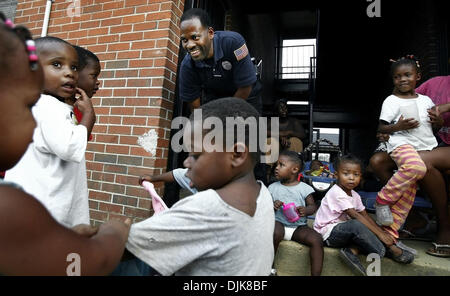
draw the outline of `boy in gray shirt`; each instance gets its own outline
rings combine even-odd
[[[249,152],[249,129],[245,129],[245,141],[240,140],[235,136],[232,142],[223,141],[225,152],[216,151],[208,152],[193,141],[188,158],[183,162],[187,170],[186,175],[191,181],[191,185],[199,190],[197,194],[184,198],[168,209],[132,226],[126,247],[130,252],[163,275],[216,275],[224,276],[239,275],[254,276],[269,275],[274,258],[273,235],[275,221],[272,201],[269,191],[262,182],[256,181],[253,170],[260,156],[260,152]],[[213,101],[201,106],[202,116],[199,120],[193,117],[185,129],[184,138],[190,137],[200,130],[202,137],[211,130],[203,128],[203,121],[209,118],[219,119],[223,124],[222,132],[226,133],[225,126],[226,117],[259,118],[258,112],[244,100],[235,98],[226,98]]]

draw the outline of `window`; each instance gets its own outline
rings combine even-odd
[[[339,145],[339,138],[340,132],[339,128],[319,128],[315,127],[313,131],[313,141],[319,140],[318,139],[318,138],[322,139],[326,139],[333,143],[335,145]],[[319,138],[318,135],[317,130],[319,130]]]
[[[281,74],[282,79],[308,79],[310,74],[311,66],[311,62],[314,68],[315,61],[311,61],[311,58],[316,58],[316,39],[287,39],[283,41],[282,45],[281,60]]]

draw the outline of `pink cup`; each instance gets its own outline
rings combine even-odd
[[[289,222],[295,222],[300,219],[300,217],[297,212],[295,204],[292,202],[293,203],[283,204],[283,212],[284,214],[287,218]]]

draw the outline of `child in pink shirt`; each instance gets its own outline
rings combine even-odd
[[[337,247],[341,248],[340,253],[341,258],[359,275],[366,275],[365,269],[356,255],[361,251],[365,254],[376,253],[382,258],[385,254],[394,260],[401,263],[411,263],[415,256],[407,250],[403,250],[396,246],[391,236],[378,226],[372,218],[367,213],[359,195],[354,189],[358,186],[361,179],[361,163],[358,159],[351,155],[345,155],[338,159],[335,165],[336,172],[337,184],[330,189],[322,200],[320,207],[316,214],[314,225],[314,229],[322,235],[325,245],[331,247]],[[350,248],[349,245],[355,245],[359,248]]]

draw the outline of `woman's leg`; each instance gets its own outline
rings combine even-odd
[[[320,276],[322,271],[324,251],[323,250],[323,241],[322,236],[313,229],[312,229],[307,226],[299,226],[294,232],[292,237],[292,241],[295,241],[310,247],[311,276]]]
[[[426,172],[426,166],[415,149],[410,145],[402,145],[394,150],[390,155],[397,165],[399,169],[377,195],[376,203],[380,205],[389,205],[394,222],[389,226],[383,226],[385,230],[391,234],[396,240],[399,236],[398,231],[405,221],[408,214],[413,205],[417,189],[417,182],[425,176]]]
[[[369,165],[375,176],[379,179],[383,186],[387,183],[392,176],[394,171],[397,167],[396,163],[392,159],[387,152],[377,152],[372,155],[369,162]]]
[[[441,172],[450,169],[450,147],[439,147],[431,151],[421,152],[420,155],[427,166],[427,172],[424,178],[420,181],[420,185],[425,191],[431,200],[433,207],[436,212],[438,225],[437,242],[439,244],[450,244],[450,219],[448,211],[448,202],[445,181]]]

